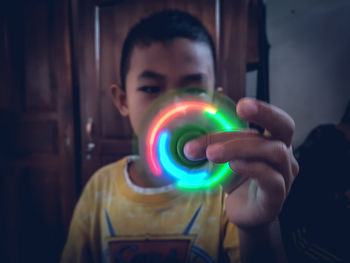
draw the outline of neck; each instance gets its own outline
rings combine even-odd
[[[145,169],[140,169],[141,165],[140,161],[139,160],[135,161],[129,164],[128,171],[132,183],[140,187],[147,188],[154,188],[164,186],[173,183],[173,181],[168,178],[164,178],[164,176],[160,179],[155,180],[153,175],[151,175],[143,170]]]

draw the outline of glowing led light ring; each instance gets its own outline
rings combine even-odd
[[[205,180],[209,175],[208,171],[204,170],[192,171],[189,169],[184,168],[180,168],[175,164],[174,160],[172,160],[169,147],[170,143],[170,135],[169,131],[163,131],[159,137],[159,148],[158,146],[160,162],[164,164],[163,167],[164,169],[167,173],[172,175],[178,179],[183,181],[185,177],[186,178],[190,180],[194,178],[195,178],[196,182],[201,182]],[[189,174],[190,176],[192,178],[189,178]]]
[[[193,189],[213,186],[223,179],[231,170],[228,164],[215,164],[216,168],[216,171],[211,177],[205,169],[192,170],[178,165],[171,157],[169,146],[170,136],[170,132],[165,130],[164,129],[170,120],[176,117],[177,115],[186,113],[190,111],[198,111],[204,113],[215,120],[220,127],[220,131],[231,131],[238,130],[237,123],[233,123],[225,118],[222,114],[218,113],[219,110],[205,102],[193,101],[185,101],[168,107],[155,117],[150,126],[146,139],[148,146],[146,149],[146,156],[152,173],[159,176],[164,172],[172,176],[178,180],[176,184],[181,188]],[[158,155],[159,159],[156,158]]]
[[[147,152],[147,159],[149,162],[152,173],[159,176],[163,172],[159,164],[156,159],[155,154],[155,142],[160,139],[156,137],[160,130],[166,125],[168,121],[172,119],[175,115],[189,111],[196,110],[200,110],[209,113],[213,115],[217,113],[217,109],[208,104],[203,102],[194,101],[192,102],[185,102],[179,103],[168,108],[161,114],[160,114],[155,118],[150,127],[151,127],[146,140],[149,144]]]

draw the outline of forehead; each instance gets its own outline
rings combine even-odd
[[[198,73],[207,74],[209,79],[214,77],[214,65],[213,58],[210,47],[205,43],[197,41],[194,41],[182,38],[175,38],[175,39],[165,43],[159,42],[154,42],[147,46],[136,46],[133,51],[131,56],[129,73],[133,75],[144,71],[145,69],[153,71],[166,75],[179,76],[194,73]]]

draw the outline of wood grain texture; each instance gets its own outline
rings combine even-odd
[[[259,0],[250,0],[248,6],[248,31],[247,48],[247,52],[246,63],[249,64],[253,64],[258,63],[260,59],[259,50],[259,21],[258,17],[259,13],[258,7],[259,9]]]
[[[69,0],[58,1],[28,0],[29,1],[8,2],[4,7],[1,19],[1,41],[6,40],[1,48],[1,56],[7,59],[0,61],[1,68],[6,68],[7,75],[1,74],[1,91],[7,98],[1,102],[0,110],[1,144],[0,153],[0,176],[1,242],[1,262],[58,262],[76,199],[75,151],[71,67],[71,51],[69,29]]]
[[[245,95],[245,78],[246,68],[247,46],[247,39],[248,21],[247,17],[248,11],[248,0],[239,0],[235,1],[227,0],[222,0],[221,11],[221,32],[222,30],[220,45],[220,69],[218,78],[222,87],[223,87],[225,93],[235,101],[237,101]]]

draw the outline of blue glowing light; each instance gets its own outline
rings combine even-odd
[[[190,170],[184,167],[180,166],[171,158],[170,149],[170,135],[169,131],[164,131],[159,135],[158,153],[160,164],[167,174],[172,176],[180,180],[182,185],[198,185],[202,184],[205,179],[209,177],[208,171],[204,170]]]

